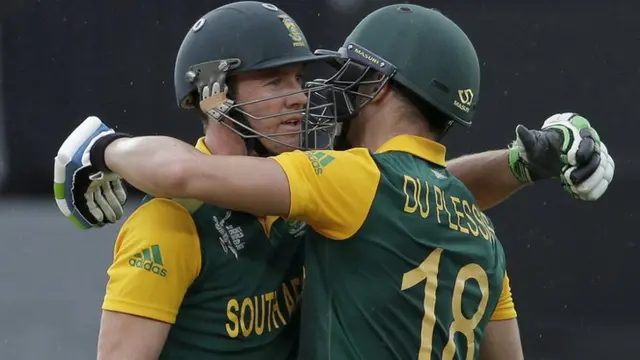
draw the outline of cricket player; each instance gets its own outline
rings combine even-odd
[[[282,360],[295,358],[298,333],[299,314],[298,303],[302,292],[303,260],[301,237],[304,224],[276,217],[256,216],[190,200],[147,197],[122,227],[115,245],[113,262],[108,271],[109,278],[104,299],[98,346],[98,360],[147,359],[263,359]],[[179,107],[196,112],[203,122],[205,135],[194,147],[203,154],[244,155],[266,156],[305,146],[311,146],[308,142],[333,138],[329,126],[322,126],[323,118],[301,124],[303,119],[321,113],[322,106],[311,109],[307,99],[328,85],[303,90],[301,78],[304,65],[330,56],[317,56],[312,53],[303,34],[293,19],[273,4],[246,1],[227,4],[206,14],[190,28],[178,52],[175,67],[175,90]],[[198,103],[229,96],[217,106],[225,110],[225,117],[209,116],[199,110]],[[197,82],[210,76],[215,80],[215,84],[198,93]],[[125,198],[124,189],[116,185],[111,197]],[[121,215],[122,207],[111,209],[111,216]]]
[[[507,297],[513,311],[506,283],[504,255],[492,225],[471,193],[445,167],[443,147],[432,139],[440,138],[454,121],[470,124],[479,86],[479,71],[475,51],[461,29],[437,12],[412,5],[396,5],[376,11],[362,21],[347,40],[342,52],[331,55],[346,67],[357,66],[364,75],[347,87],[339,74],[317,85],[332,85],[332,90],[345,96],[357,116],[349,121],[348,142],[363,146],[346,152],[333,151],[291,152],[271,158],[210,156],[206,157],[175,139],[159,137],[124,139],[92,117],[79,127],[62,146],[56,164],[58,172],[70,171],[68,177],[57,176],[66,193],[58,204],[87,226],[117,221],[118,200],[111,185],[120,183],[114,171],[155,196],[197,198],[234,210],[252,213],[259,217],[274,215],[305,221],[312,229],[306,241],[306,278],[301,358],[428,358],[434,356],[475,358],[488,320],[501,315],[499,301]],[[493,180],[503,188],[486,195],[486,204],[497,203],[525,182],[563,175],[565,186],[577,197],[593,201],[603,194],[613,175],[613,162],[587,121],[574,114],[560,114],[549,119],[541,132],[518,128],[518,138],[510,150],[469,157],[457,161],[461,170],[465,161],[484,160],[498,175]],[[415,34],[426,50],[435,50],[447,60],[448,71],[423,63],[424,74],[417,73],[417,65],[392,50],[397,39],[376,35],[381,25],[397,28],[400,34]],[[227,115],[229,100],[216,91],[217,102],[206,101],[214,96],[201,97],[200,108],[215,119]],[[196,325],[199,330],[216,328],[224,322],[203,310],[191,311],[194,325],[209,317],[209,326]],[[423,79],[436,79],[446,86],[468,90],[448,95],[439,94]],[[221,89],[225,86],[216,80],[208,89]],[[234,288],[228,285],[215,290],[233,292]],[[207,229],[196,226],[201,239]],[[186,312],[186,296],[178,315]],[[447,42],[432,34],[447,34]],[[100,176],[92,176],[96,169],[103,171]],[[199,86],[202,94],[211,91]],[[193,219],[204,205],[199,204]]]

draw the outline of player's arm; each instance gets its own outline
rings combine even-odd
[[[163,136],[148,136],[114,140],[104,151],[105,165],[112,171],[120,175],[132,185],[145,192],[159,197],[182,198],[193,198],[225,208],[252,213],[259,216],[270,215],[286,216],[289,212],[290,202],[289,186],[286,174],[277,162],[272,159],[246,156],[233,156],[205,155],[192,146],[177,139]]]
[[[449,162],[449,171],[460,179],[472,192],[482,210],[495,206],[526,184],[546,179],[558,179],[569,193],[579,199],[592,201],[602,197],[613,177],[615,164],[606,147],[601,141],[597,133],[586,119],[574,113],[563,113],[551,116],[544,123],[541,130],[530,130],[521,125],[516,128],[516,140],[505,150],[490,151],[463,157]]]
[[[118,139],[106,147],[105,162],[109,169],[119,174],[136,187],[154,195],[168,197],[194,198],[226,208],[247,212],[257,215],[274,215],[303,220],[320,232],[331,238],[342,239],[350,237],[364,222],[378,185],[381,174],[366,149],[356,149],[345,152],[308,152],[294,151],[271,158],[205,155],[177,139],[159,136]]]
[[[138,360],[157,359],[164,345],[171,326],[175,321],[180,305],[187,290],[200,271],[201,259],[199,243],[195,226],[187,210],[173,201],[165,199],[153,199],[136,210],[129,218],[121,230],[114,249],[114,261],[108,271],[109,278],[104,299],[98,346],[98,360],[125,359]]]
[[[290,218],[303,220],[315,230],[329,239],[342,240],[349,238],[358,231],[366,219],[378,188],[381,176],[380,171],[367,149],[356,148],[348,151],[313,151],[304,153],[299,151],[284,153],[274,157],[288,179],[288,191],[290,199],[290,207],[285,215]]]
[[[486,328],[482,342],[480,346],[480,360],[521,360],[524,358],[518,325],[517,320],[517,315],[511,292],[509,277],[505,275],[502,291],[496,308]]]
[[[98,360],[124,359],[131,360],[154,360],[158,359],[169,332],[171,325],[164,322],[128,314],[104,310],[101,318],[97,356]]]
[[[474,196],[479,207],[483,210],[490,208],[499,204],[527,184],[518,180],[513,174],[509,166],[508,154],[508,150],[494,150],[471,155],[463,156],[447,162],[448,171],[461,180]]]
[[[523,360],[524,358],[517,318],[506,320],[490,321],[486,327],[483,340],[480,346],[480,360]]]

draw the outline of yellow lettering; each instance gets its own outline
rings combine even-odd
[[[456,338],[461,335],[465,337],[466,353],[466,359],[475,359],[475,350],[479,344],[476,342],[475,331],[485,313],[489,298],[489,285],[487,273],[479,264],[471,263],[462,267],[456,276],[450,307],[453,319],[448,332],[448,340],[442,353],[441,359],[451,360],[455,357],[457,348]],[[438,280],[440,262],[443,249],[437,248],[427,256],[419,266],[403,274],[401,288],[402,292],[423,283],[424,297],[423,303],[424,315],[422,320],[420,336],[420,345],[418,349],[417,360],[423,360],[432,359],[433,343],[433,335],[436,323],[436,310],[437,302],[444,300],[437,296]],[[478,283],[480,290],[480,298],[477,304],[475,312],[471,314],[463,310],[463,299],[468,300],[464,295],[465,287],[468,280],[473,280]]]
[[[409,213],[413,213],[417,210],[418,204],[418,184],[415,179],[404,174],[404,182],[403,189],[406,199],[404,208],[404,212]],[[411,197],[408,191],[409,184],[411,184],[413,192],[413,199],[415,203],[411,206],[409,206]]]
[[[265,294],[265,299],[268,303],[267,318],[268,328],[268,332],[272,332],[271,312],[272,314],[272,302],[274,299],[274,292],[270,292]]]
[[[468,234],[470,231],[461,224],[461,220],[465,217],[463,212],[459,211],[457,205],[459,205],[461,200],[459,198],[452,196],[450,196],[451,201],[453,205],[454,211],[456,213],[457,217],[457,225],[459,229],[462,233]]]
[[[478,228],[480,232],[480,233],[485,240],[489,239],[487,230],[481,216],[481,213],[475,204],[472,204],[472,209],[474,216],[476,219],[478,223]]]
[[[490,241],[494,241],[496,240],[495,231],[491,225],[490,226],[490,221],[487,216],[483,213],[481,211],[482,218],[488,232],[489,238]]]
[[[426,219],[429,215],[430,210],[429,193],[429,185],[425,180],[425,194],[424,199],[425,205],[424,209],[422,203],[420,200],[422,197],[420,193],[421,193],[421,185],[420,187],[421,182],[417,179],[418,189],[418,198],[417,196],[416,201],[419,205],[420,209],[420,213],[421,217]]]
[[[255,321],[255,334],[262,335],[264,330],[265,316],[265,297],[263,293],[260,297],[261,308],[263,309],[258,313],[259,304],[258,303],[258,297],[254,295],[254,304],[256,312],[255,317],[254,315]]]
[[[358,48],[355,48],[354,52],[368,60],[375,64],[379,64],[379,60],[378,59],[371,56],[372,55],[367,54],[362,50]]]
[[[479,235],[478,228],[478,227],[472,217],[472,214],[471,207],[467,201],[463,199],[462,203],[464,212],[468,221],[469,221],[467,225],[472,235],[477,237]]]
[[[277,299],[273,305],[273,311],[272,315],[273,317],[273,321],[275,328],[279,328],[278,322],[277,319],[279,318],[282,325],[286,325],[286,322],[280,310]],[[275,318],[277,314],[278,318]]]
[[[239,329],[238,325],[239,320],[237,314],[238,309],[239,311],[239,304],[237,299],[230,299],[227,304],[227,318],[229,319],[230,323],[225,324],[225,327],[230,338],[236,338],[239,334]]]
[[[281,287],[282,289],[282,293],[285,301],[285,305],[287,309],[289,316],[290,318],[296,306],[296,302],[290,292],[286,284],[284,282]]]
[[[225,324],[226,331],[230,338],[237,338],[240,333],[246,338],[254,334],[258,336],[271,332],[274,329],[279,329],[287,324],[296,309],[301,296],[303,275],[284,282],[280,285],[282,295],[280,299],[277,290],[245,298],[242,301],[234,298],[227,301],[227,316],[228,320]],[[286,306],[286,312],[283,312],[283,306]]]
[[[253,307],[253,303],[250,298],[245,298],[242,303],[241,312],[241,319],[240,323],[243,336],[248,337],[253,329],[255,312]],[[247,312],[247,308],[251,313],[247,326],[247,322],[245,316]]]
[[[440,216],[440,212],[444,210],[444,201],[442,191],[439,187],[434,185],[433,187],[434,189],[434,194],[436,206],[436,210],[438,221],[438,223],[441,223]]]
[[[403,212],[410,214],[414,214],[418,212],[422,218],[427,219],[431,212],[432,206],[435,206],[436,217],[439,224],[443,224],[442,213],[446,213],[446,223],[451,230],[458,231],[465,234],[470,234],[476,237],[480,237],[490,241],[496,241],[496,236],[495,231],[489,219],[478,207],[473,201],[462,199],[458,196],[447,196],[444,190],[436,185],[431,185],[427,182],[408,175],[403,175],[403,190],[405,197]],[[288,309],[290,305],[290,301],[286,298]],[[430,193],[433,193],[433,198],[430,198]]]
[[[452,215],[448,209],[447,206],[445,199],[445,194],[443,190],[442,192],[442,200],[444,208],[448,215],[448,220],[449,228],[453,230],[458,230],[458,226],[452,222]]]

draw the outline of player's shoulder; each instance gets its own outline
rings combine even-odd
[[[172,199],[160,198],[151,198],[142,203],[128,218],[123,225],[120,231],[120,236],[132,233],[147,233],[155,237],[180,236],[193,236],[197,237],[197,230],[189,209],[178,201]]]
[[[313,164],[317,164],[330,171],[345,176],[349,175],[369,177],[370,176],[379,175],[380,172],[373,158],[373,154],[366,148],[354,148],[341,151],[336,150],[332,151],[321,151],[321,150],[309,152],[308,156]]]
[[[326,150],[322,149],[301,151],[299,150],[278,155],[278,157],[286,156],[290,155],[300,157],[305,157],[311,161],[331,161],[335,159],[344,159],[348,160],[363,159],[371,159],[371,154],[367,148],[352,148],[347,150]]]
[[[371,172],[379,173],[369,151],[364,148],[353,148],[348,150],[322,150],[324,149],[302,151],[298,150],[281,154],[275,157],[278,162],[288,168],[300,169],[300,165],[305,164],[303,167],[311,171],[317,175],[326,174],[332,177],[337,176],[344,176],[347,174],[354,174],[363,173],[367,174]]]

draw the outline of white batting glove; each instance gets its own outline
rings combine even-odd
[[[585,118],[575,113],[560,113],[552,116],[547,119],[540,130],[530,130],[519,124],[516,129],[516,140],[510,145],[509,156],[510,167],[514,176],[523,182],[534,182],[540,180],[554,178],[559,179],[566,190],[578,199],[591,201],[596,200],[602,196],[611,182],[614,174],[615,164],[608,152],[606,147],[601,141],[596,131]]]
[[[105,171],[100,171],[91,161],[91,150],[101,138],[118,136],[114,131],[105,125],[96,117],[89,117],[72,132],[59,149],[54,161],[54,193],[57,205],[60,211],[75,224],[82,229],[101,227],[108,223],[116,223],[124,214],[123,206],[127,198],[127,194],[121,179],[117,174]]]

